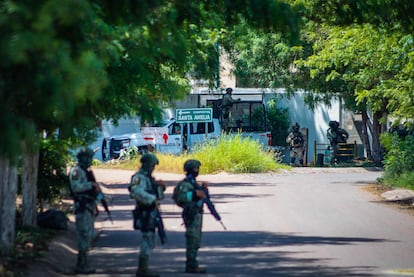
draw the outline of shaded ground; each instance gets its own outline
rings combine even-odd
[[[32,265],[25,276],[61,276],[74,275],[73,270],[76,260],[76,235],[72,217],[68,231],[60,231],[53,241],[49,244],[49,249],[42,258]],[[103,171],[99,171],[100,182],[101,181],[113,184],[118,183],[122,180],[128,180],[131,174],[129,171],[106,170],[106,175]],[[380,194],[388,188],[379,186],[374,184],[371,184],[364,187],[365,190],[378,196],[378,201],[382,201]],[[404,211],[414,215],[414,207],[406,204],[407,203],[394,203],[392,204],[387,204],[399,209],[403,209]],[[305,173],[315,169],[303,168],[296,168],[292,170]],[[326,169],[320,168],[319,171],[325,171],[327,172],[335,169]],[[97,228],[99,230],[101,225],[98,221]],[[338,170],[354,170],[340,168]],[[100,218],[106,218],[103,214]]]

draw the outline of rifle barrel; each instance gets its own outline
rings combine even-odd
[[[225,229],[223,230],[227,230],[227,229],[221,220],[221,216],[220,216],[215,208],[214,204],[211,201],[208,189],[204,187],[199,185],[200,188],[205,192],[206,196],[207,197],[203,199],[203,202],[206,203],[207,206],[210,212],[214,217],[217,221],[219,221],[222,226]]]

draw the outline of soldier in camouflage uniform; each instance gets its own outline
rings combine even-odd
[[[291,166],[295,166],[295,162],[297,157],[300,166],[304,166],[304,161],[303,157],[306,150],[306,141],[305,137],[300,130],[300,125],[297,123],[291,127],[291,131],[289,134],[286,139],[286,141],[289,145],[290,151],[290,164]]]
[[[331,147],[331,163],[337,163],[338,161],[338,154],[339,148],[338,144],[341,143],[346,143],[348,138],[349,138],[349,133],[344,129],[339,127],[340,123],[337,121],[330,121],[329,123],[329,127],[327,131],[327,137],[330,143]]]
[[[149,257],[155,245],[155,231],[156,227],[155,218],[155,212],[158,206],[158,202],[164,198],[164,194],[165,186],[162,181],[157,181],[152,177],[152,173],[155,167],[158,163],[156,156],[150,153],[146,153],[141,158],[141,163],[142,165],[138,172],[131,177],[131,183],[129,187],[130,195],[131,198],[136,200],[136,218],[134,218],[134,229],[141,229],[142,237],[140,245],[139,264],[136,276],[160,276],[148,268]]]
[[[229,125],[231,120],[231,113],[232,107],[234,102],[240,101],[240,98],[236,100],[232,98],[232,94],[233,90],[232,88],[226,88],[226,93],[223,97],[222,102],[220,105],[220,107],[222,111],[222,127],[225,133],[230,131]]]
[[[179,206],[183,208],[182,216],[186,229],[185,238],[186,236],[186,273],[204,273],[207,271],[203,268],[199,267],[197,259],[198,250],[200,247],[202,232],[203,208],[203,200],[206,196],[205,192],[199,189],[196,189],[196,177],[198,176],[201,163],[197,160],[189,159],[184,164],[184,170],[186,173],[186,178],[182,181],[178,183],[174,191],[174,200]],[[206,188],[208,184],[204,183],[201,185]]]
[[[78,252],[77,263],[75,269],[76,273],[87,274],[95,273],[95,269],[90,266],[87,255],[93,239],[94,229],[94,221],[97,209],[96,204],[96,194],[100,191],[99,184],[90,180],[88,176],[88,168],[91,166],[94,153],[90,148],[83,148],[77,155],[78,162],[75,166],[71,168],[69,175],[70,187],[72,195],[74,199],[74,210],[76,221]]]

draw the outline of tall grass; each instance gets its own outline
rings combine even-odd
[[[247,138],[243,138],[238,134],[222,135],[219,139],[214,140],[210,140],[196,148],[193,155],[194,157],[202,162],[201,173],[216,173],[222,171],[233,173],[257,173],[261,172],[274,171],[281,167],[276,161],[273,153],[265,151],[261,145],[261,144],[254,140]]]
[[[210,140],[193,148],[191,153],[180,155],[181,156],[155,153],[159,160],[159,164],[155,170],[159,172],[184,173],[183,165],[187,159],[198,159],[202,164],[200,170],[200,174],[207,174],[216,173],[224,171],[230,173],[256,173],[274,171],[284,168],[285,169],[290,167],[278,163],[274,153],[264,150],[260,143],[255,140],[247,138],[243,138],[238,134],[222,135],[219,139]],[[127,161],[121,161],[111,164],[105,164],[99,165],[99,167],[112,168],[117,168],[133,170],[137,170],[140,166],[140,156]]]

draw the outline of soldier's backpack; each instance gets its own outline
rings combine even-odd
[[[180,202],[178,196],[180,191],[182,188],[181,189],[181,184],[183,183],[181,180],[180,182],[175,185],[177,186],[175,186],[173,191],[172,198],[176,204],[177,205],[180,207],[183,207],[184,202],[183,204],[181,201]]]

